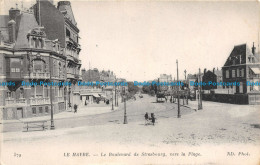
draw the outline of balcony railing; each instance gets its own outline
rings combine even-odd
[[[37,79],[49,79],[50,77],[50,73],[48,72],[34,72],[30,73],[30,78]]]
[[[24,98],[17,99],[11,98],[9,98],[5,100],[6,105],[25,105],[26,103],[26,99]]]
[[[30,104],[33,105],[37,105],[50,104],[50,98],[31,98],[30,100]]]
[[[69,73],[68,71],[67,76],[68,80],[69,78],[72,79],[80,79],[81,78],[79,74],[73,73]]]

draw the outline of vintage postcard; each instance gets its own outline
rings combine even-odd
[[[54,165],[58,164],[69,165],[93,164],[130,165],[140,164],[159,165],[163,164],[178,165],[260,165],[260,33],[260,7],[258,1],[173,1],[145,0],[141,1],[55,0],[0,0],[0,165]]]

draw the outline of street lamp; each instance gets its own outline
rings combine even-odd
[[[178,116],[176,117],[180,118],[181,117],[180,112],[180,94],[179,90],[180,86],[177,86],[177,90],[178,104]],[[178,68],[178,60],[176,60],[177,68],[177,84],[179,81]],[[179,83],[179,85],[180,85],[180,84]]]
[[[52,85],[50,85],[50,96],[51,110],[51,124],[50,129],[53,130],[55,129],[53,115],[53,100],[52,96],[53,92],[52,93],[53,89],[52,91]],[[49,66],[50,78],[50,82],[52,81],[51,77],[52,79],[51,74],[51,59],[50,58],[52,57],[49,56]]]
[[[113,99],[113,88],[111,92],[112,94],[112,110],[114,110]]]

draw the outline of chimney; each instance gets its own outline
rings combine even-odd
[[[8,28],[9,38],[9,42],[14,43],[16,38],[15,29],[16,22],[14,20],[10,20],[8,23]]]
[[[53,5],[54,5],[53,0],[39,0],[41,1],[45,2],[43,1],[48,1]]]
[[[215,75],[215,68],[213,68],[213,72]]]
[[[206,73],[207,69],[205,67],[204,71],[204,75]]]
[[[71,5],[69,1],[62,1],[58,2],[58,4],[57,8],[59,9],[61,5],[62,6],[71,6]]]
[[[256,49],[254,45],[254,41],[253,43],[252,52],[254,56],[255,54],[255,49]]]
[[[9,20],[13,20],[16,21],[17,16],[20,15],[20,10],[16,8],[17,9],[11,8],[9,11]]]

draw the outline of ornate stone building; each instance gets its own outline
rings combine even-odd
[[[11,8],[8,15],[1,15],[0,18],[0,82],[12,82],[14,85],[8,86],[4,84],[0,85],[0,110],[4,119],[16,119],[50,114],[52,102],[54,113],[62,111],[68,108],[69,103],[76,104],[79,102],[79,90],[77,89],[76,82],[81,79],[80,72],[81,62],[79,59],[80,46],[78,43],[78,35],[79,31],[72,12],[70,2],[58,2],[57,8],[49,1],[40,0],[27,11],[22,11],[17,8]],[[44,84],[40,85],[39,82],[63,84],[73,84],[70,86],[61,85],[53,86]],[[21,82],[31,83],[26,85]],[[33,82],[38,84],[32,85]]]

